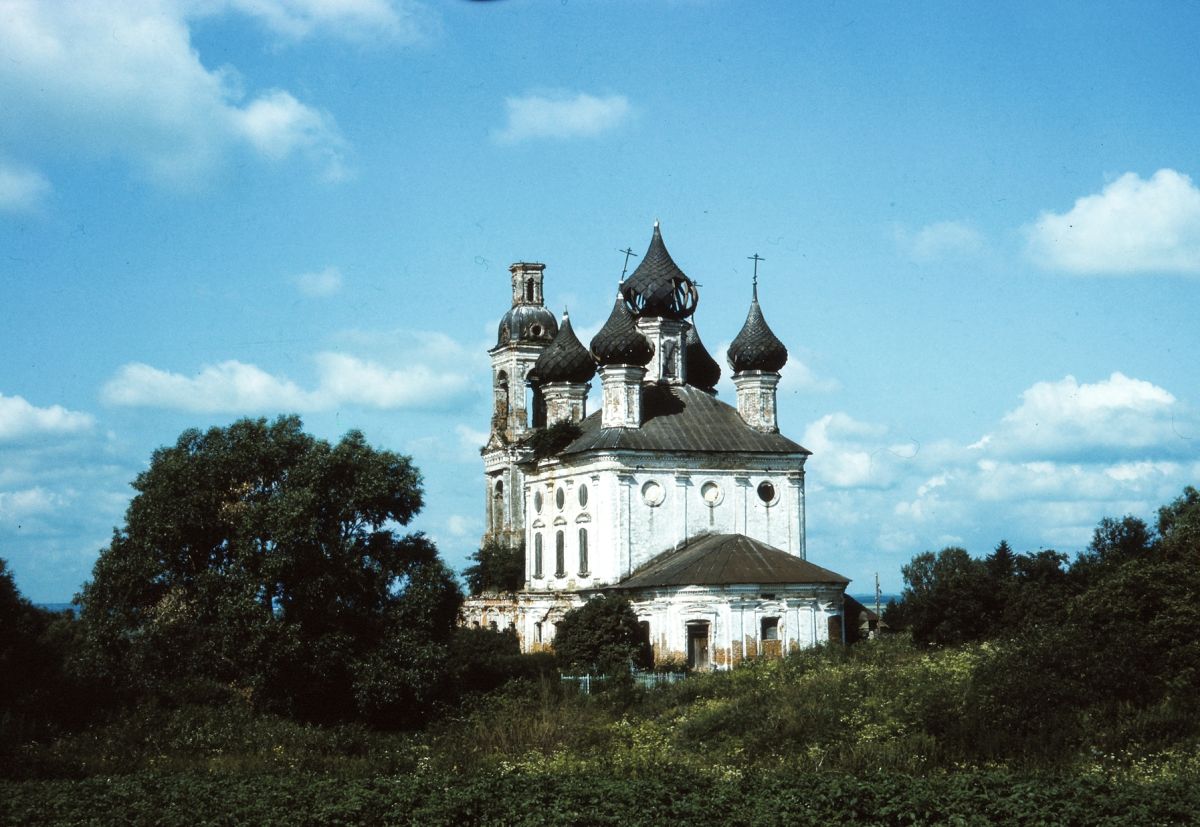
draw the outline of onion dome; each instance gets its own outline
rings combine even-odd
[[[663,242],[657,220],[648,250],[636,269],[622,284],[620,290],[630,310],[639,317],[661,317],[679,320],[687,318],[694,313],[698,300],[698,293],[695,283],[674,263]]]
[[[542,304],[516,304],[501,319],[498,330],[497,347],[513,342],[551,342],[558,332],[558,324],[553,313]]]
[[[761,371],[778,372],[787,361],[787,349],[771,330],[764,319],[757,297],[757,286],[755,283],[751,306],[746,321],[728,349],[728,363],[735,373],[743,371]]]
[[[634,365],[643,367],[649,363],[654,353],[653,345],[638,330],[633,318],[626,307],[622,295],[618,293],[612,312],[606,322],[590,343],[591,356],[601,365]]]
[[[720,379],[721,373],[720,366],[707,351],[699,337],[694,324],[688,327],[685,337],[685,372],[687,383],[695,387],[712,391]]]
[[[582,345],[573,331],[568,313],[564,311],[562,323],[553,341],[540,355],[527,377],[531,381],[538,383],[571,383],[580,384],[588,382],[596,373],[596,365],[588,351]]]

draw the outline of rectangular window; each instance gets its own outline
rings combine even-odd
[[[556,565],[555,577],[561,578],[566,576],[565,565],[565,540],[563,531],[556,531],[555,543]]]
[[[542,535],[539,533],[534,535],[534,550],[533,573],[533,577],[539,579],[543,577],[543,542]]]
[[[586,528],[579,528],[579,576],[586,576],[589,574],[588,553],[588,537]]]
[[[763,618],[761,622],[761,640],[766,641],[779,641],[779,618],[775,617],[769,618]]]

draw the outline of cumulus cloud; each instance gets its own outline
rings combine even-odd
[[[1152,520],[1156,508],[1177,496],[1183,487],[1200,479],[1200,424],[1185,404],[1164,387],[1117,372],[1104,379],[1083,383],[1072,377],[1034,383],[1021,394],[1018,406],[997,416],[994,428],[970,445],[933,437],[920,444],[895,438],[899,426],[862,422],[842,413],[826,414],[809,425],[800,441],[815,454],[806,464],[810,507],[810,554],[816,559],[844,559],[892,570],[914,553],[956,542],[976,553],[986,553],[1003,537],[1020,550],[1049,546],[1069,553],[1085,547],[1100,517],[1135,514]]]
[[[111,405],[163,408],[199,412],[256,412],[268,410],[308,410],[315,407],[315,396],[304,391],[291,380],[278,378],[256,366],[232,360],[206,366],[197,375],[189,376],[159,369],[143,363],[133,363],[122,366],[116,375],[104,385],[101,395],[104,402]]]
[[[504,127],[492,134],[499,143],[514,143],[534,139],[561,139],[581,137],[594,137],[616,128],[631,116],[632,108],[624,95],[594,96],[583,92],[572,95],[564,93],[550,95],[533,94],[505,99],[507,121]]]
[[[71,434],[89,430],[93,425],[93,418],[88,414],[72,411],[58,405],[43,408],[35,406],[20,396],[6,396],[0,392],[0,441],[18,440],[26,437],[50,434]]]
[[[1047,268],[1082,274],[1200,273],[1200,191],[1188,176],[1171,169],[1161,169],[1146,181],[1133,172],[1125,173],[1098,193],[1079,198],[1067,213],[1043,212],[1032,226],[1026,228],[1029,253],[1035,261]]]
[[[132,0],[120,3],[42,3],[35,0],[5,0],[0,7],[0,54],[0,104],[12,139],[42,145],[53,151],[121,157],[155,179],[178,184],[194,184],[231,152],[241,149],[270,161],[306,155],[329,176],[343,175],[343,142],[331,117],[283,90],[273,89],[247,96],[233,67],[207,68],[191,42],[190,17],[219,7],[159,0]],[[262,2],[242,5],[285,8],[295,4]]]
[[[905,447],[889,445],[885,439],[888,430],[886,426],[861,422],[841,412],[826,415],[807,426],[800,443],[814,453],[814,467],[822,484],[840,488],[887,487],[894,482],[895,476],[893,459],[905,456],[909,451]]]
[[[325,351],[313,355],[316,380],[311,388],[304,388],[294,380],[271,373],[255,365],[233,360],[206,366],[194,375],[186,375],[139,363],[126,364],[102,387],[102,398],[107,404],[203,412],[242,413],[282,411],[325,411],[347,406],[381,409],[441,409],[474,395],[473,362],[462,358],[462,348],[447,337],[431,333],[413,337],[416,345],[395,354],[391,364],[338,351]]]
[[[26,212],[36,210],[51,191],[51,184],[41,173],[31,168],[11,163],[0,158],[0,211],[17,212]]]
[[[1067,458],[1105,453],[1110,456],[1123,457],[1135,454],[1153,457],[1186,454],[1196,451],[1199,434],[1195,421],[1170,392],[1147,381],[1128,377],[1115,371],[1109,378],[1092,383],[1081,383],[1073,376],[1036,383],[1022,393],[1020,405],[1004,415],[997,429],[974,444],[974,449],[987,449],[991,454]]]
[[[294,281],[298,289],[304,294],[311,297],[327,297],[335,294],[340,291],[343,285],[343,278],[339,269],[335,267],[327,267],[320,271],[302,274],[296,277]]]
[[[984,236],[968,222],[955,220],[938,222],[923,227],[914,234],[902,228],[897,228],[895,235],[898,244],[905,253],[918,262],[927,262],[945,258],[966,256],[978,253],[984,248]]]

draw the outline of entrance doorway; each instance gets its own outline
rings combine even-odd
[[[705,621],[696,621],[687,623],[687,648],[688,668],[693,669],[703,669],[708,667],[710,663],[709,644],[709,623]]]

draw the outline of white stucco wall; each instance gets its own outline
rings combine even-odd
[[[703,532],[744,534],[804,559],[804,455],[673,455],[668,466],[657,455],[627,455],[601,455],[584,462],[545,462],[526,478],[524,509],[526,520],[527,588],[569,590],[616,584],[646,562]],[[588,528],[589,577],[581,576],[577,568],[579,527]],[[554,577],[555,533],[564,531],[567,576]],[[535,577],[536,538],[540,533],[543,545],[542,577]],[[774,498],[766,503],[757,492],[764,481],[774,487]],[[579,505],[579,486],[588,486],[587,506]],[[562,508],[557,505],[557,491],[564,491]]]

